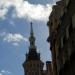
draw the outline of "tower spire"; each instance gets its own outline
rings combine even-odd
[[[32,50],[36,49],[35,44],[35,39],[34,35],[32,22],[29,24],[31,24],[30,28],[31,26],[30,31],[30,35],[29,39],[30,43],[30,48],[29,46],[30,50],[34,49]]]
[[[37,53],[37,49],[35,43],[35,36],[34,35],[32,21],[30,24],[30,31],[29,44],[30,42],[29,51],[27,55],[26,53],[26,61],[35,60],[40,60],[40,53]]]
[[[31,30],[30,34],[32,37],[34,33],[33,32],[33,26],[31,21]]]

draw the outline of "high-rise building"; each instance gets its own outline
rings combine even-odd
[[[52,11],[50,15],[48,23],[49,31],[49,36],[48,40],[50,43],[50,48],[52,55],[52,67],[53,75],[75,75],[75,0],[61,0],[55,3],[57,4],[53,6]]]

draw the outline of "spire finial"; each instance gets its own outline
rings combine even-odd
[[[33,35],[33,26],[31,21],[30,25],[31,23],[31,30],[30,34]]]
[[[33,26],[31,21],[30,25],[31,29],[30,27],[30,35],[29,39],[30,43],[30,49],[33,48],[35,49],[36,48],[35,45],[35,37],[33,31]]]

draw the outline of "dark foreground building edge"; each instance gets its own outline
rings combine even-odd
[[[49,29],[49,34],[48,41],[50,44],[50,48],[52,55],[52,69],[53,75],[75,75],[75,0],[61,0],[55,3],[57,4],[53,6],[52,11],[49,17],[49,20],[47,24]]]

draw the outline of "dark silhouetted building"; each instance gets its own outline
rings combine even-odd
[[[53,6],[52,11],[50,15],[48,23],[49,33],[48,42],[50,42],[50,48],[52,55],[52,67],[53,75],[75,75],[75,0],[61,0],[55,3],[57,4]]]
[[[50,73],[51,71],[49,70],[51,70],[50,66],[51,68],[51,63],[49,62],[47,62],[47,71],[45,70],[43,70],[44,63],[40,60],[40,53],[37,53],[37,49],[35,45],[35,39],[33,31],[32,22],[31,24],[31,28],[29,40],[30,42],[29,51],[27,55],[26,53],[26,59],[24,63],[23,64],[24,72],[25,74],[23,75],[51,75]],[[49,66],[48,67],[48,65],[49,65]],[[47,72],[48,72],[48,73],[47,74]],[[49,71],[50,71],[50,72],[49,72]]]

